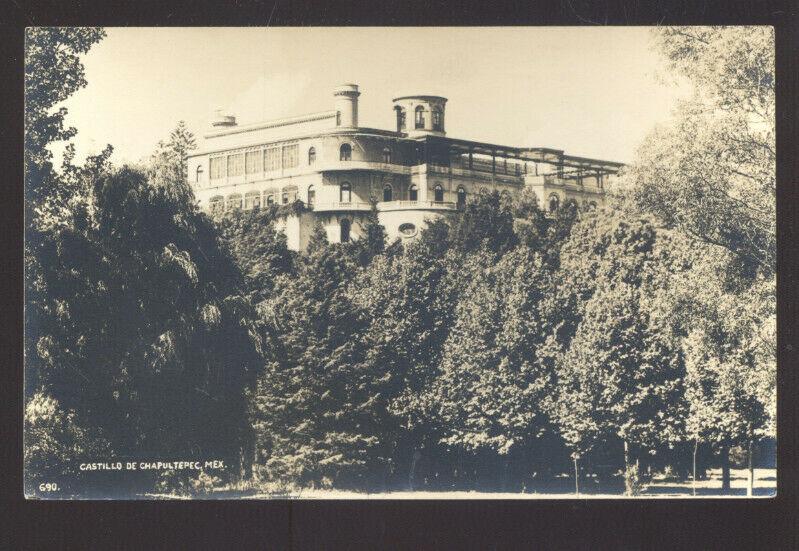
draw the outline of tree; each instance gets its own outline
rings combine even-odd
[[[682,281],[684,291],[673,293],[671,306],[683,337],[688,370],[687,393],[690,405],[687,428],[695,450],[706,440],[721,454],[724,488],[729,489],[729,447],[741,443],[749,446],[773,421],[775,343],[776,193],[774,111],[774,29],[767,27],[668,27],[655,30],[655,41],[674,76],[688,79],[694,86],[694,95],[679,106],[671,125],[657,129],[643,144],[634,163],[624,171],[626,202],[633,211],[653,213],[666,225],[677,229],[692,241],[689,246],[698,251]]]
[[[385,405],[380,391],[383,373],[374,371],[364,361],[365,351],[359,344],[365,321],[346,293],[357,272],[357,265],[346,244],[328,245],[322,228],[317,228],[309,244],[307,253],[301,257],[295,277],[287,281],[281,292],[261,307],[262,315],[274,325],[274,347],[252,400],[252,415],[258,436],[260,472],[268,479],[302,485],[369,486],[364,482],[378,478],[388,460],[392,444],[381,439]]]
[[[691,100],[682,104],[672,126],[658,129],[645,141],[632,165],[625,170],[624,179],[636,208],[654,214],[666,223],[701,241],[730,250],[739,272],[748,278],[761,271],[767,276],[774,274],[776,257],[776,201],[774,110],[774,46],[773,29],[768,27],[673,27],[656,30],[656,41],[674,74],[689,78],[696,89]]]
[[[68,200],[71,190],[65,187],[53,169],[51,146],[56,142],[69,140],[78,131],[73,127],[65,127],[67,110],[64,106],[53,112],[54,107],[87,84],[83,66],[79,56],[88,52],[90,48],[105,36],[105,30],[95,27],[73,28],[61,27],[55,28],[33,27],[26,30],[25,53],[25,153],[26,219],[33,223],[40,209],[44,209],[47,203],[53,203],[55,208]]]
[[[350,245],[357,258],[359,265],[364,266],[368,265],[375,256],[382,254],[385,250],[386,233],[385,229],[379,221],[377,210],[377,202],[372,200],[371,209],[367,217],[363,228],[364,232],[364,237],[355,241]]]
[[[83,473],[76,466],[81,462],[95,461],[99,457],[107,457],[109,453],[109,446],[107,442],[81,425],[74,411],[63,411],[55,399],[40,392],[32,396],[26,404],[24,417],[25,429],[24,463],[26,496],[34,496],[40,483],[54,484],[59,492],[80,492],[82,488],[80,484]]]
[[[282,276],[290,276],[295,274],[296,254],[289,250],[285,234],[275,229],[275,209],[254,209],[245,211],[237,210],[226,212],[217,222],[217,226],[224,242],[244,277],[249,300],[255,305],[270,298],[281,281]]]
[[[690,270],[671,273],[674,291],[665,299],[673,319],[680,323],[687,370],[685,383],[688,408],[686,419],[687,437],[693,441],[695,453],[701,444],[709,444],[721,455],[722,473],[722,490],[730,490],[729,448],[740,444],[747,449],[749,461],[749,492],[751,496],[753,481],[753,446],[762,437],[775,435],[776,402],[774,332],[775,299],[771,281],[762,277],[747,289],[746,300],[739,292],[731,292],[724,284],[730,253],[714,247],[694,248]]]
[[[457,287],[451,283],[451,269],[457,272],[458,262],[452,260],[452,253],[444,257],[448,227],[444,221],[439,221],[422,231],[422,238],[399,251],[376,256],[355,281],[349,296],[368,322],[369,328],[361,333],[361,346],[365,352],[364,364],[386,379],[381,380],[381,393],[387,404],[387,415],[381,422],[387,439],[394,443],[389,474],[412,486],[425,465],[434,468],[433,463],[441,459],[438,428],[430,421],[429,389],[439,370],[442,351],[450,325]]]
[[[549,282],[542,260],[528,249],[520,248],[505,254],[495,265],[492,253],[477,251],[469,255],[463,267],[470,277],[459,298],[455,311],[455,320],[444,347],[441,370],[433,388],[436,420],[443,435],[442,442],[451,447],[471,453],[489,452],[502,458],[534,446],[547,427],[548,420],[541,404],[551,390],[551,376],[536,360],[537,345],[543,340],[542,321],[538,308]],[[528,473],[536,467],[527,464]]]
[[[181,120],[177,124],[176,128],[171,132],[167,142],[160,141],[145,168],[148,179],[152,185],[163,187],[177,198],[188,206],[194,206],[194,196],[191,186],[188,181],[187,162],[189,152],[196,148],[196,141],[194,136],[188,129],[185,122]]]
[[[516,245],[518,240],[514,230],[513,215],[510,204],[502,202],[500,194],[496,191],[489,193],[480,193],[476,199],[467,203],[461,214],[448,220],[449,229],[448,236],[451,248],[463,252],[468,252],[484,248],[499,254],[503,253],[511,249]]]
[[[151,184],[141,172],[125,168],[102,175],[95,183],[92,213],[74,224],[48,233],[36,258],[39,268],[29,305],[39,314],[29,336],[33,352],[27,371],[30,392],[41,390],[54,398],[66,412],[74,412],[85,426],[96,428],[118,455],[136,458],[192,453],[224,459],[229,466],[238,465],[249,437],[244,393],[261,367],[262,344],[252,309],[239,291],[241,278],[207,218]]]
[[[579,476],[578,460],[598,447],[622,445],[627,493],[634,492],[642,452],[655,453],[660,445],[676,443],[681,435],[683,363],[677,340],[665,319],[653,312],[650,299],[662,291],[650,273],[657,264],[657,231],[646,220],[628,220],[618,215],[601,218],[592,214],[576,226],[562,252],[560,272],[554,278],[562,284],[553,296],[551,308],[561,312],[549,345],[542,347],[542,356],[556,363],[557,395],[552,405],[552,415],[575,461],[575,479]],[[632,454],[637,455],[634,467]]]

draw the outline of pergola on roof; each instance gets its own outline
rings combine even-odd
[[[450,151],[455,151],[461,153],[474,153],[515,159],[523,161],[528,161],[552,164],[582,170],[599,171],[615,173],[625,165],[622,163],[569,155],[565,155],[563,150],[548,148],[524,148],[438,136],[432,136],[428,135],[415,139],[435,146],[448,147]]]

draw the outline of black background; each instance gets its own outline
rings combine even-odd
[[[0,4],[2,119],[0,123],[0,156],[2,160],[0,230],[4,248],[0,266],[4,279],[0,303],[2,344],[0,351],[0,402],[4,410],[0,427],[3,503],[0,513],[0,549],[64,548],[69,549],[211,548],[324,549],[336,548],[539,549],[798,549],[796,433],[797,421],[797,268],[799,261],[797,230],[797,78],[799,74],[799,1],[605,1],[447,2],[317,2],[282,0],[278,2],[138,1],[10,1]],[[22,496],[22,395],[23,85],[23,39],[25,26],[80,25],[121,26],[267,26],[553,25],[762,24],[776,27],[777,64],[778,364],[778,496],[773,499],[493,501],[196,501],[188,502],[96,501],[86,502],[25,501]]]

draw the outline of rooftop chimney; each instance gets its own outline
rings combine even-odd
[[[211,125],[216,128],[217,127],[231,127],[236,126],[236,117],[233,115],[225,113],[223,109],[216,109],[214,115],[212,118]]]

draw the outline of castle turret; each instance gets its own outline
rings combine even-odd
[[[360,93],[358,90],[358,85],[352,84],[344,84],[334,89],[335,104],[335,108],[338,114],[337,126],[345,128],[357,128],[358,124],[358,97]]]
[[[410,137],[415,137],[427,135],[445,136],[445,109],[447,98],[427,95],[420,95],[416,96],[405,96],[394,98],[393,103],[396,119],[396,131],[406,133]]]

